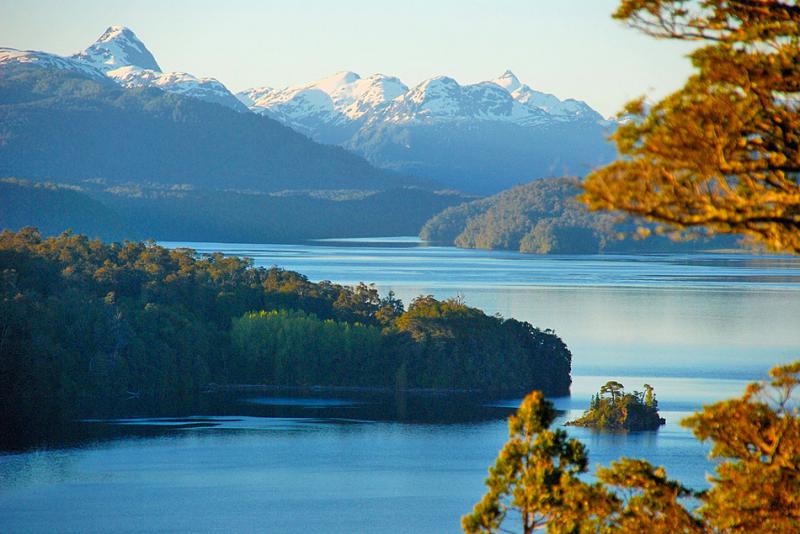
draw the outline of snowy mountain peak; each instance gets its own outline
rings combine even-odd
[[[20,65],[71,71],[82,74],[97,80],[105,80],[103,73],[81,61],[48,53],[36,51],[23,51],[10,48],[0,48],[0,68],[7,67],[12,67]]]
[[[132,66],[157,72],[161,72],[160,68],[152,54],[131,30],[121,25],[113,25],[106,29],[97,41],[84,50],[73,56],[74,58],[85,62],[103,71],[109,71],[123,67]]]
[[[521,87],[521,83],[515,74],[511,70],[507,70],[499,77],[492,81],[510,93],[512,93]]]
[[[453,87],[458,85],[458,82],[454,79],[450,77],[446,76],[437,76],[426,80],[421,83],[419,87],[423,87],[426,89],[430,88],[449,87]]]
[[[113,25],[108,27],[97,41],[99,43],[109,42],[110,41],[121,38],[138,40],[133,32],[125,26],[119,25]]]
[[[360,76],[354,72],[348,71],[340,71],[328,77],[318,81],[313,84],[319,89],[329,94],[330,94],[341,88],[360,80]]]
[[[312,134],[315,130],[310,125],[340,126],[345,128],[364,117],[371,115],[408,91],[408,87],[397,78],[380,74],[376,74],[363,78],[356,73],[349,71],[341,71],[312,83],[278,89],[264,87],[247,90],[239,93],[236,97],[253,111],[273,117],[304,133]]]

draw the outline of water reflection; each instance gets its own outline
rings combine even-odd
[[[83,532],[199,531],[356,532],[459,532],[458,520],[484,492],[483,478],[507,437],[506,417],[519,405],[520,399],[485,399],[455,395],[349,393],[337,395],[319,391],[230,391],[206,396],[195,411],[168,419],[133,413],[122,419],[99,419],[70,425],[38,449],[0,455],[0,532]],[[797,358],[800,336],[796,318],[800,317],[800,260],[741,256],[651,256],[539,257],[501,252],[467,251],[444,247],[419,247],[413,243],[327,243],[300,245],[169,244],[253,257],[258,265],[278,265],[305,273],[313,280],[328,279],[344,283],[375,281],[382,290],[394,289],[405,300],[428,292],[442,298],[462,293],[470,304],[556,330],[573,350],[575,375],[571,397],[552,399],[561,412],[556,425],[578,416],[601,385],[613,377],[631,390],[653,384],[666,425],[657,431],[615,434],[570,427],[566,430],[587,444],[592,465],[606,464],[621,456],[644,457],[693,488],[706,487],[708,445],[697,442],[679,422],[702,405],[741,394],[746,382],[729,378],[758,378],[776,361]]]
[[[85,438],[56,448],[0,455],[0,532],[52,532],[54,524],[63,532],[220,531],[332,532],[345,533],[377,530],[383,532],[459,532],[458,520],[484,492],[483,478],[507,437],[506,418],[522,399],[491,400],[462,395],[405,394],[401,395],[350,392],[336,396],[321,391],[227,391],[207,399],[206,413],[170,418],[135,417],[86,420],[76,430]],[[566,430],[588,445],[591,465],[607,464],[621,456],[642,457],[667,468],[669,474],[698,489],[706,486],[705,476],[710,470],[707,446],[696,441],[678,422],[700,404],[738,395],[745,384],[737,380],[646,378],[655,387],[667,424],[657,432],[601,433],[571,426]],[[562,412],[555,424],[577,417],[607,376],[576,376],[572,396],[553,399]],[[641,385],[645,377],[618,377],[631,390]]]
[[[557,331],[573,352],[573,370],[583,374],[640,374],[664,376],[696,376],[759,379],[772,365],[797,359],[800,346],[800,259],[786,256],[754,256],[737,254],[673,255],[543,256],[497,251],[465,250],[449,247],[423,247],[411,242],[398,249],[377,239],[362,242],[316,242],[304,245],[272,245],[200,243],[164,243],[168,246],[189,246],[201,252],[214,252],[251,257],[258,266],[277,265],[306,274],[312,280],[331,280],[342,283],[375,282],[383,292],[392,290],[407,303],[421,293],[443,298],[462,295],[470,305]]]

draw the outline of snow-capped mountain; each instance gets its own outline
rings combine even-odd
[[[527,107],[544,111],[550,119],[565,122],[576,120],[601,121],[603,117],[584,102],[573,99],[560,100],[554,95],[534,90],[527,85],[521,83],[517,77],[509,69],[499,77],[491,81],[506,90],[516,102]]]
[[[35,51],[23,51],[10,48],[0,48],[0,66],[28,65],[48,69],[65,70],[82,74],[95,79],[105,79],[105,75],[100,71],[93,67],[81,61],[75,60],[71,58]]]
[[[214,78],[201,78],[185,72],[163,72],[152,54],[131,30],[123,26],[110,26],[97,41],[72,57],[95,67],[124,87],[155,87],[167,92],[180,94],[223,105],[239,111],[247,110],[224,85]]]
[[[497,78],[474,84],[462,85],[452,78],[439,75],[410,88],[398,79],[379,74],[363,78],[352,72],[341,72],[313,83],[278,90],[266,87],[241,92],[236,96],[253,111],[272,117],[320,142],[342,145],[364,156],[374,164],[404,172],[437,179],[453,186],[477,192],[495,192],[505,186],[543,176],[583,174],[594,165],[613,159],[613,151],[605,140],[609,128],[614,126],[584,102],[571,99],[561,100],[553,95],[535,90],[524,84],[509,70]]]
[[[136,66],[127,66],[105,72],[107,76],[126,88],[143,87],[155,87],[167,92],[180,94],[209,102],[217,103],[241,112],[246,112],[247,108],[220,82],[214,78],[200,78],[185,72],[172,72],[162,73],[147,69],[142,69]]]
[[[352,72],[341,72],[313,83],[276,90],[269,87],[257,88],[238,93],[237,97],[253,111],[272,116],[317,138],[316,130],[320,124],[348,127],[352,121],[408,123],[413,122],[480,120],[506,121],[524,125],[533,125],[551,122],[602,121],[602,117],[584,102],[571,99],[561,100],[550,94],[537,91],[521,83],[511,71],[507,71],[494,80],[468,85],[460,85],[452,78],[441,76],[429,79],[410,89],[397,78],[378,74],[363,78]]]
[[[163,72],[152,53],[132,31],[122,26],[111,26],[92,45],[70,57],[0,48],[0,66],[17,64],[69,70],[127,87],[151,87],[219,104],[243,112],[251,110],[279,121],[321,143],[339,145],[367,158],[372,164],[476,193],[489,193],[539,177],[586,174],[592,167],[612,160],[616,152],[606,140],[615,123],[604,119],[585,102],[557,97],[531,88],[509,71],[494,79],[464,86],[450,77],[438,76],[410,88],[396,77],[376,74],[364,78],[347,70],[311,83],[279,89],[260,87],[233,94],[215,78],[200,78],[185,72]]]
[[[123,26],[115,25],[110,27],[99,37],[97,41],[82,51],[72,56],[74,58],[84,62],[104,72],[110,71],[122,67],[133,66],[154,71],[160,73],[161,69],[152,54],[130,29]]]
[[[478,121],[508,121],[523,124],[535,124],[547,121],[547,113],[537,108],[524,106],[517,103],[507,91],[493,83],[489,82],[461,86],[454,79],[447,77],[437,77],[425,81],[390,103],[377,115],[370,120],[401,124],[420,123]]]
[[[8,48],[0,48],[0,65],[27,64],[42,67],[78,72],[96,79],[108,78],[125,87],[155,87],[166,92],[180,94],[223,105],[241,112],[246,112],[247,108],[221,83],[213,78],[200,78],[185,72],[163,72],[152,54],[130,29],[123,26],[110,26],[97,41],[85,49],[69,57],[35,51],[21,51]]]
[[[267,115],[319,141],[335,144],[343,143],[352,135],[360,122],[373,114],[387,103],[408,91],[408,87],[397,78],[378,74],[363,78],[352,72],[341,72],[309,84],[281,89],[266,87],[256,88],[238,93],[237,97],[253,111]]]

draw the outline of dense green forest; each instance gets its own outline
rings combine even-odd
[[[629,221],[620,222],[614,214],[589,212],[575,197],[582,191],[574,178],[554,178],[537,180],[502,192],[496,195],[448,208],[425,223],[420,233],[422,239],[470,248],[516,250],[527,253],[577,254],[611,252],[676,252],[736,247],[736,239],[728,236],[707,240],[675,242],[666,236],[653,236],[646,240],[633,239],[637,225]]]
[[[338,385],[395,388],[438,388],[479,390],[486,393],[517,392],[538,388],[556,395],[569,392],[571,353],[552,331],[540,331],[527,323],[488,315],[457,300],[438,301],[428,295],[415,299],[407,308],[391,294],[381,298],[374,286],[347,287],[327,282],[314,283],[297,273],[275,268],[254,268],[248,260],[217,254],[199,258],[192,250],[169,250],[148,242],[107,243],[68,233],[44,240],[36,229],[0,233],[0,267],[2,290],[0,313],[0,419],[5,427],[24,428],[27,415],[51,413],[66,417],[118,409],[135,409],[156,413],[173,412],[188,407],[207,384],[251,383],[291,386]]]
[[[172,241],[260,242],[284,242],[315,238],[415,235],[428,218],[447,207],[463,202],[466,197],[454,192],[435,192],[419,188],[401,188],[384,191],[331,190],[323,191],[291,191],[268,193],[225,191],[137,184],[118,185],[101,182],[85,182],[80,185],[40,183],[14,179],[0,179],[0,228],[20,229],[27,226],[35,226],[45,235],[59,235],[65,228],[107,240],[139,240],[149,238]]]
[[[648,384],[644,384],[644,391],[625,392],[623,385],[616,381],[609,381],[592,397],[589,409],[578,419],[568,422],[567,425],[580,426],[604,430],[656,430],[666,422],[658,415],[658,403],[653,388]]]

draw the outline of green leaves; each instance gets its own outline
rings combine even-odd
[[[585,514],[574,495],[587,491],[590,486],[579,480],[578,475],[586,472],[588,462],[585,447],[579,441],[572,439],[562,430],[548,430],[556,415],[555,408],[538,390],[525,397],[516,414],[509,417],[509,440],[500,451],[494,466],[490,468],[486,484],[489,490],[483,498],[474,508],[472,513],[462,518],[462,528],[469,533],[497,531],[510,511],[520,512],[522,531],[527,533],[548,524],[548,530],[560,522],[572,523],[575,513]]]
[[[588,455],[583,445],[560,429],[548,429],[554,420],[554,407],[537,391],[527,396],[515,415],[509,418],[509,440],[502,449],[486,481],[488,493],[461,522],[465,532],[513,532],[513,522],[521,518],[522,532],[527,533],[543,527],[550,533],[631,533],[652,532],[709,533],[800,532],[800,366],[798,362],[772,369],[770,383],[751,383],[742,397],[710,405],[683,422],[699,439],[712,441],[712,456],[725,459],[718,465],[710,490],[698,494],[669,477],[663,467],[655,467],[645,460],[623,458],[597,470],[597,483],[589,484],[580,478],[587,471]],[[697,511],[686,507],[689,498],[699,499],[702,505]]]
[[[601,387],[597,395],[593,396],[588,410],[577,420],[568,422],[567,425],[581,426],[606,430],[656,430],[665,422],[659,415],[657,409],[657,402],[652,387],[645,383],[645,395],[639,392],[625,393],[623,385],[616,381],[610,381]]]

